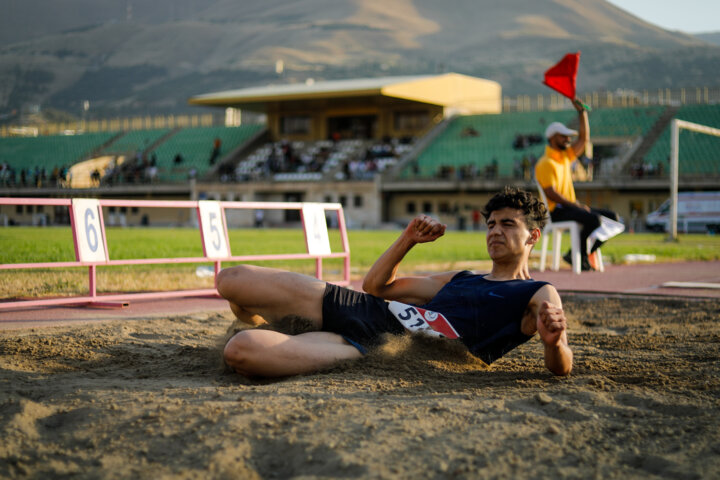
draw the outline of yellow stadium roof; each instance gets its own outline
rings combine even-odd
[[[468,113],[500,111],[501,103],[501,86],[496,82],[454,73],[438,75],[403,76],[309,82],[300,84],[272,85],[217,92],[195,96],[189,99],[189,104],[209,106],[230,106],[253,110],[262,109],[265,102],[275,102],[365,96],[384,96],[450,107],[466,105]],[[478,110],[472,106],[485,105]]]

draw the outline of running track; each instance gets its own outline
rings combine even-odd
[[[557,287],[561,294],[586,295],[657,296],[709,298],[720,299],[720,288],[681,288],[662,286],[668,282],[692,282],[720,287],[720,261],[707,262],[687,262],[627,265],[607,265],[604,273],[588,272],[576,275],[565,269],[555,272],[549,271],[543,272],[531,271],[533,278],[550,282]],[[146,301],[134,301],[125,309],[108,309],[84,307],[53,307],[0,311],[0,330],[54,326],[122,319],[137,319],[177,315],[190,315],[199,313],[228,311],[226,302],[220,298],[199,297]],[[352,283],[356,289],[360,289],[360,281]]]

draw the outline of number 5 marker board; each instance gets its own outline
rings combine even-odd
[[[104,230],[101,224],[101,215],[99,201],[96,199],[72,199],[72,206],[74,222],[73,231],[76,241],[76,256],[78,261],[85,262],[104,262],[108,260],[105,245]]]
[[[209,258],[225,258],[230,256],[224,218],[220,203],[216,201],[212,201],[200,200],[198,204],[199,219],[205,256]]]

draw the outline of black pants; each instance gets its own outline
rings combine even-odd
[[[615,212],[608,210],[591,208],[590,212],[582,208],[571,206],[565,206],[557,205],[550,215],[552,222],[569,221],[574,221],[581,224],[580,243],[581,259],[586,260],[588,255],[587,248],[587,239],[594,230],[600,226],[600,217],[601,215],[617,221],[620,219]],[[591,249],[591,253],[601,246],[603,242],[596,241]]]

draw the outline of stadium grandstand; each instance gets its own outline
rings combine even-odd
[[[150,156],[155,159],[159,173],[159,182],[170,182],[185,181],[190,177],[203,176],[213,169],[215,165],[222,163],[227,156],[233,154],[237,148],[241,148],[264,129],[259,124],[233,127],[200,127],[188,129],[181,129],[170,134],[167,139],[150,149]]]
[[[527,99],[511,102],[503,98],[498,83],[456,74],[390,77],[259,87],[199,95],[190,99],[190,104],[217,107],[225,119],[238,117],[237,112],[253,112],[261,123],[227,124],[216,121],[97,121],[93,131],[23,137],[8,136],[9,130],[0,128],[0,194],[4,196],[76,196],[138,198],[198,198],[257,201],[329,201],[342,203],[351,228],[401,222],[418,212],[427,212],[459,229],[499,186],[512,183],[533,189],[532,168],[545,149],[544,131],[548,123],[559,120],[575,128],[576,115],[564,99],[537,100],[533,109]],[[668,197],[669,126],[673,117],[720,128],[720,106],[708,97],[708,89],[696,89],[692,104],[675,99],[669,91],[614,99],[606,94],[585,96],[593,106],[590,116],[592,146],[583,160],[576,187],[582,201],[614,209],[626,218],[647,215]],[[681,189],[688,190],[720,190],[720,139],[683,131],[680,140]],[[149,224],[170,224],[174,221],[157,213],[139,213],[136,220],[149,215]],[[0,212],[19,224],[31,221],[23,212]],[[61,223],[67,219],[50,215],[47,223]]]
[[[417,158],[404,168],[401,174],[402,178],[435,178],[474,178],[480,176],[487,178],[512,177],[521,178],[516,168],[521,168],[523,159],[538,158],[544,150],[543,132],[550,121],[562,121],[570,124],[575,116],[569,111],[560,111],[549,117],[547,112],[515,112],[499,115],[472,115],[453,118],[443,132],[439,134],[435,141],[419,154]]]
[[[87,159],[118,135],[110,131],[73,136],[55,135],[35,137],[8,137],[0,138],[0,166],[3,170],[0,179],[0,185],[7,187],[16,185],[42,187],[54,175],[53,181],[60,181],[67,173],[70,166],[79,161]]]

